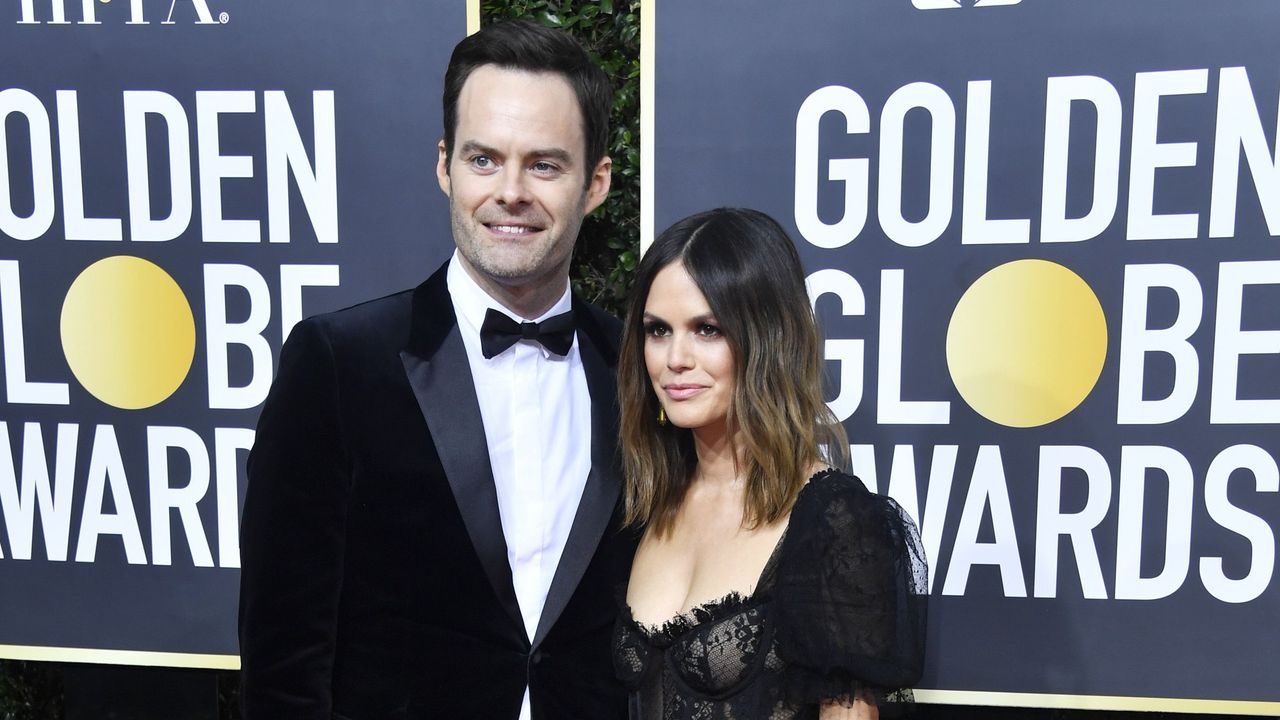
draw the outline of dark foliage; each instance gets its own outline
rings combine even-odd
[[[580,295],[618,315],[622,313],[624,298],[639,256],[639,220],[640,4],[638,0],[602,0],[595,2],[544,0],[482,0],[481,21],[486,24],[505,19],[523,18],[568,31],[580,40],[597,63],[610,75],[614,88],[614,103],[608,151],[613,163],[612,187],[605,203],[584,220],[571,272],[574,288]]]
[[[62,675],[61,666],[56,664],[9,660],[0,660],[0,720],[55,720],[62,717]]]

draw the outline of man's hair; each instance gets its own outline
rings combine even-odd
[[[799,255],[784,229],[768,215],[754,210],[723,208],[689,216],[664,231],[647,250],[637,270],[624,327],[618,369],[621,450],[625,483],[624,506],[627,523],[647,525],[660,536],[670,529],[697,464],[691,430],[658,422],[659,403],[646,369],[644,309],[655,275],[670,264],[681,264],[705,298],[728,343],[735,367],[727,424],[746,484],[744,519],[750,526],[769,525],[785,517],[818,462],[843,467],[847,465],[848,447],[844,430],[823,401],[821,339],[809,301]]]
[[[458,43],[451,56],[445,77],[443,100],[444,140],[447,160],[451,159],[457,122],[457,102],[466,80],[475,69],[485,65],[493,65],[506,69],[557,74],[567,81],[575,93],[582,119],[585,142],[585,173],[589,184],[592,170],[606,153],[613,94],[608,76],[594,63],[581,45],[568,33],[521,20],[514,20],[488,26]]]

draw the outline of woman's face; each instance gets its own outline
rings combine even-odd
[[[646,368],[654,390],[671,423],[681,428],[724,432],[734,386],[734,359],[727,341],[704,296],[681,263],[675,262],[661,269],[655,276],[650,288],[644,310],[645,341],[644,346]]]

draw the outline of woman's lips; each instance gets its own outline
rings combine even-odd
[[[693,397],[706,389],[706,386],[696,385],[681,384],[679,385],[668,385],[663,387],[669,398],[679,401],[688,399]]]

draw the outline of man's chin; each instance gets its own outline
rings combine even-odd
[[[554,276],[554,272],[540,265],[525,263],[488,263],[480,269],[484,274],[496,282],[511,288],[520,288],[548,281]]]

